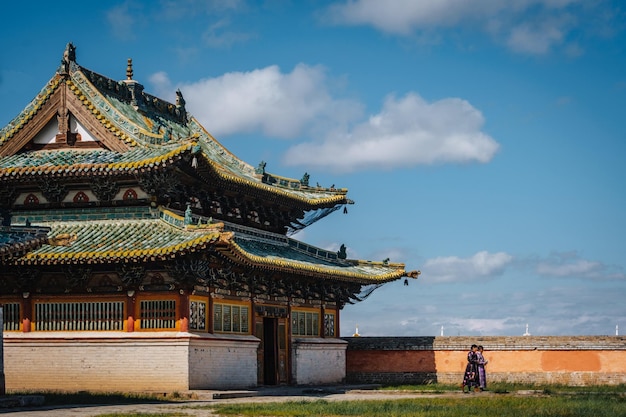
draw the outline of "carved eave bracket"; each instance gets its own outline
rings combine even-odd
[[[57,143],[61,143],[66,144],[70,146],[74,146],[77,141],[81,141],[81,137],[80,133],[72,132],[70,120],[70,113],[65,104],[65,100],[63,100],[63,106],[58,109],[57,113],[58,133],[56,134],[55,141]]]

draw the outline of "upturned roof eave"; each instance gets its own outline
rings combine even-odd
[[[138,171],[163,168],[173,164],[177,160],[181,158],[186,154],[190,153],[195,145],[193,142],[181,143],[178,147],[166,151],[162,154],[143,159],[124,161],[120,161],[109,163],[82,163],[58,165],[42,165],[20,166],[4,168],[0,168],[0,178],[11,179],[20,179],[32,177],[39,177],[42,175],[60,175],[66,177],[86,175],[100,175],[125,174],[134,173]]]
[[[407,275],[403,264],[391,264],[383,265],[382,262],[379,266],[389,270],[386,272],[375,275],[361,273],[338,266],[334,267],[326,265],[322,265],[306,264],[283,258],[259,256],[248,252],[231,239],[229,239],[227,244],[218,244],[216,248],[225,256],[235,262],[252,267],[278,272],[300,274],[319,279],[323,279],[357,283],[362,285],[375,284],[381,284],[397,280]],[[372,262],[356,260],[345,261],[357,265],[372,265]]]
[[[12,259],[7,265],[39,265],[96,264],[110,264],[122,262],[141,262],[170,260],[190,253],[204,250],[213,245],[220,240],[222,231],[210,231],[199,235],[195,238],[180,243],[151,248],[140,248],[134,249],[126,248],[115,250],[106,250],[102,251],[79,248],[75,251],[69,250],[55,253],[32,251],[18,258]],[[71,243],[67,246],[71,248]]]

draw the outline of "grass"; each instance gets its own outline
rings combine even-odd
[[[122,393],[118,392],[104,393],[98,393],[85,391],[73,392],[41,391],[39,392],[10,392],[9,395],[40,395],[44,396],[46,405],[70,405],[117,404],[128,404],[147,403],[176,401],[186,399],[190,399],[177,392],[169,393]]]
[[[123,413],[125,414],[117,413],[113,413],[109,414],[101,414],[95,417],[185,417],[189,414],[181,413]]]
[[[520,416],[531,417],[612,417],[626,414],[626,402],[623,397],[611,395],[590,397],[586,395],[573,396],[526,397],[512,396],[457,398],[425,398],[370,401],[327,401],[323,400],[276,403],[253,403],[210,406],[214,412],[222,416],[256,416],[289,417],[322,416],[326,417],[349,416],[372,417],[376,416],[399,417],[490,417],[494,416],[505,417],[516,417]]]
[[[539,395],[470,395],[453,397],[350,401],[330,401],[322,400],[275,403],[249,403],[214,405],[206,407],[223,416],[250,416],[293,417],[316,416],[332,417],[347,416],[373,417],[377,416],[400,417],[516,417],[520,416],[531,417],[612,417],[626,414],[626,385],[611,386],[577,387],[495,383],[490,386],[492,392],[507,393],[524,390],[536,391]],[[386,387],[381,390],[408,391],[430,393],[442,393],[460,390],[457,386],[437,384]]]
[[[583,386],[551,385],[546,385],[497,382],[488,385],[488,391],[496,393],[509,393],[517,391],[539,391],[545,394],[566,394],[585,393],[592,392],[596,394],[608,393],[606,394],[626,393],[626,384],[614,385]],[[381,388],[381,390],[405,391],[431,393],[441,393],[459,391],[461,386],[456,385],[432,383],[434,384],[414,385],[386,386]]]
[[[626,415],[626,385],[609,386],[576,387],[553,385],[540,385],[494,383],[489,386],[491,393],[501,393],[506,395],[461,394],[434,398],[430,397],[406,399],[363,400],[359,401],[331,401],[320,399],[267,403],[253,403],[215,404],[200,406],[181,404],[176,410],[152,413],[122,413],[102,414],[97,417],[186,417],[185,409],[204,409],[221,416],[296,417],[314,416],[333,417],[347,416],[372,417],[376,416],[395,417],[521,417],[610,417]],[[124,404],[174,402],[192,398],[178,393],[162,394],[91,393],[87,392],[68,393],[61,392],[20,393],[45,395],[47,405],[102,404]],[[459,392],[460,388],[453,385],[429,384],[386,387],[381,390],[420,392],[425,394]],[[515,391],[535,391],[538,395],[516,395]]]

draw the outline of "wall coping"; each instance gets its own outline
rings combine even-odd
[[[416,337],[346,337],[340,338],[348,343],[348,350],[441,350],[466,351],[473,344],[483,345],[486,350],[626,350],[626,336],[441,336],[435,337],[420,336]]]
[[[4,339],[5,343],[15,343],[40,341],[44,342],[55,341],[59,342],[82,341],[112,341],[133,340],[137,341],[152,340],[190,341],[195,340],[231,341],[242,342],[252,342],[257,343],[261,340],[252,335],[218,334],[213,334],[209,333],[203,334],[184,332],[151,332],[87,331],[57,331],[53,332],[30,332],[26,333],[16,332],[4,332]]]
[[[317,338],[314,337],[310,338],[293,338],[292,341],[294,346],[297,345],[339,345],[344,346],[350,343],[342,339],[336,338]]]

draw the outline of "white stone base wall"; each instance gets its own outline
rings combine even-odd
[[[299,338],[293,340],[292,347],[292,380],[294,384],[303,385],[328,384],[335,384],[344,382],[346,374],[346,356],[347,342],[339,339],[309,338]]]
[[[47,390],[64,391],[135,392],[144,391],[169,392],[222,387],[237,388],[246,388],[256,384],[256,352],[259,340],[250,336],[239,338],[224,338],[214,335],[200,336],[188,333],[144,332],[127,333],[121,332],[98,332],[8,333],[4,333],[4,366],[7,391]]]
[[[257,351],[259,343],[259,339],[253,336],[227,336],[211,335],[210,339],[205,337],[192,339],[189,348],[189,389],[238,389],[256,387],[257,383]]]

